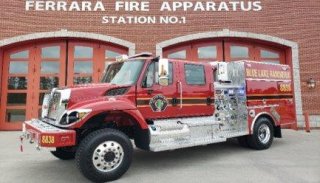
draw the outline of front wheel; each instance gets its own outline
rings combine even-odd
[[[253,134],[247,137],[249,147],[259,150],[268,149],[271,145],[273,141],[274,134],[274,130],[273,126],[271,122],[268,118],[261,117],[255,122],[253,130]]]
[[[92,181],[97,182],[103,182],[115,180],[121,177],[128,169],[130,165],[132,160],[133,148],[131,142],[127,136],[123,133],[117,130],[111,129],[102,129],[93,132],[86,137],[82,140],[76,153],[76,161],[78,167],[85,177]]]

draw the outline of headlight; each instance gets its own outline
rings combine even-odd
[[[86,117],[92,110],[90,109],[77,109],[79,110],[74,110],[68,111],[63,115],[60,121],[60,124],[63,125],[68,125],[78,121],[80,121]]]

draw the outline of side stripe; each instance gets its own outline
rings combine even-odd
[[[293,95],[258,95],[260,96],[253,95],[249,95],[248,97],[247,95],[247,100],[257,100],[261,99],[259,100],[268,99],[293,99]]]
[[[193,105],[191,104],[199,105],[201,104],[206,105],[210,105],[214,103],[214,99],[212,98],[185,98],[187,99],[183,99],[182,102],[184,104]],[[138,106],[142,106],[149,105],[150,101],[151,98],[145,98],[141,99],[141,98],[137,100],[137,104]],[[178,98],[169,98],[171,99],[167,99],[169,105],[179,105],[180,103],[180,99]]]

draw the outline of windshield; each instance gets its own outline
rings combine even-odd
[[[140,75],[141,70],[144,63],[142,60],[130,60],[130,61],[114,63],[115,64],[110,64],[106,70],[105,76],[103,78],[102,82],[107,83],[109,83],[119,85],[130,85],[134,84],[137,80],[139,75]]]

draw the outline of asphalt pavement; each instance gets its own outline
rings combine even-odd
[[[241,147],[233,140],[223,143],[177,150],[154,153],[142,151],[137,149],[134,151],[133,162],[128,172],[115,182],[154,183],[160,182],[171,183],[193,183],[234,182],[239,183],[243,182],[262,183],[320,183],[320,130],[313,130],[310,134],[303,131],[283,130],[283,139],[275,139],[273,144],[269,150],[258,151]],[[89,182],[78,170],[74,160],[66,161],[59,160],[54,157],[46,150],[37,151],[33,145],[25,145],[23,154],[19,149],[19,132],[0,132],[0,182],[7,183],[13,182],[36,183],[50,182],[55,183]]]

